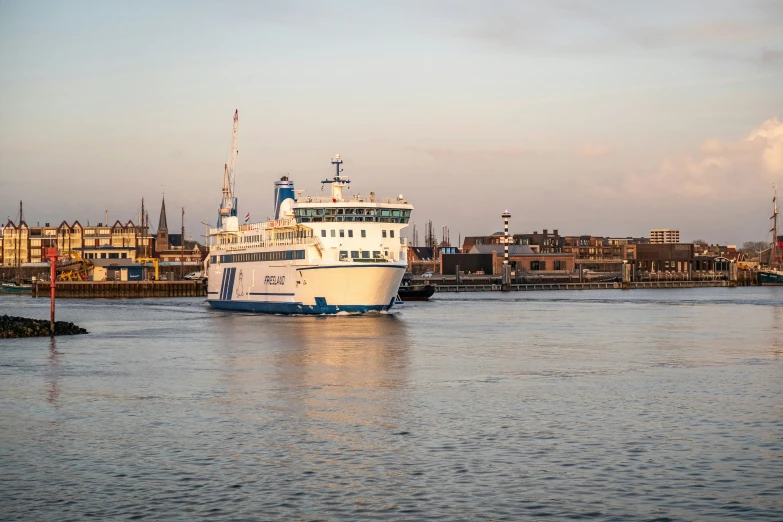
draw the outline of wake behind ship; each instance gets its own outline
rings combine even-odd
[[[392,307],[407,264],[407,243],[400,233],[408,224],[413,207],[401,195],[395,198],[377,198],[374,193],[364,197],[359,195],[346,199],[343,193],[350,182],[342,173],[340,155],[334,157],[336,176],[321,183],[331,185],[331,198],[303,196],[286,176],[275,182],[274,220],[240,225],[236,214],[237,200],[233,194],[233,165],[237,118],[235,114],[235,132],[224,178],[223,202],[219,214],[219,226],[211,229],[209,235],[210,254],[206,262],[208,279],[207,298],[210,305],[218,309],[287,314],[314,314],[357,313],[388,310]]]

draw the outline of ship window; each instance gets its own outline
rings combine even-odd
[[[362,251],[361,254],[363,259],[369,259],[370,255],[370,252],[368,251]]]
[[[345,233],[344,229],[340,229],[339,232],[339,237],[343,238],[344,236],[345,238]]]
[[[354,230],[350,229],[348,231],[348,237],[351,238],[353,237],[353,231]]]
[[[376,259],[381,257],[381,255],[380,251],[373,251],[373,258],[377,258]]]
[[[339,259],[340,261],[344,261],[348,259],[348,252],[346,251],[340,251],[339,254]]]
[[[305,217],[300,219],[300,222],[304,223],[306,222],[310,222],[310,218]]]
[[[358,251],[351,251],[351,257],[352,259],[356,259],[360,257]]]
[[[338,222],[342,222],[344,218],[342,215],[338,215],[337,217],[336,215],[336,221]]]
[[[323,216],[324,214],[324,209],[316,208],[317,209],[313,209],[313,215],[318,216]]]
[[[364,238],[366,237],[366,230],[361,230],[361,237]]]
[[[364,215],[365,213],[365,209],[355,209],[355,214],[360,215]]]
[[[387,237],[387,232],[386,230],[382,230],[382,237],[385,238]]]
[[[326,209],[325,210],[325,214],[328,215],[335,215],[336,213],[336,209],[330,208]]]
[[[366,212],[368,215],[372,215],[375,216],[376,214],[376,209],[367,209]]]
[[[336,215],[341,215],[345,213],[345,209],[341,208],[338,208],[336,212],[338,214]]]
[[[345,209],[345,214],[354,214],[354,209],[352,208],[349,208]]]
[[[311,214],[311,209],[307,208],[301,210],[302,214],[302,215],[306,216],[310,216]]]
[[[323,229],[321,231],[321,237],[326,237],[326,231],[327,230]]]
[[[352,216],[345,216],[344,220],[348,222],[352,222],[354,221],[354,217]]]
[[[395,236],[394,230],[390,230],[390,237],[392,238],[396,237]]]
[[[390,210],[386,209],[382,209],[381,212],[381,216],[387,217],[390,216]]]
[[[392,212],[392,216],[399,217],[400,215],[400,210],[393,210]]]
[[[390,222],[390,218],[388,217],[383,217],[379,218],[379,221],[382,222],[386,223]]]
[[[330,234],[331,237],[336,237],[336,233],[335,229],[331,229]]]

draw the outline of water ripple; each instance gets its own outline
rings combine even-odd
[[[6,340],[0,343],[0,511],[4,520],[504,520],[536,519],[619,520],[779,520],[783,507],[783,390],[783,288],[438,295],[433,303],[409,303],[400,313],[322,318],[215,313],[198,300],[61,301],[60,318],[78,322],[92,333],[84,338]],[[46,318],[47,302],[0,296],[0,312]]]

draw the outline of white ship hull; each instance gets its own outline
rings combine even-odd
[[[239,224],[236,214],[236,198],[227,207],[225,201],[232,201],[231,191],[224,188],[224,203],[221,207],[219,226],[209,231],[210,254],[205,264],[208,276],[207,301],[216,309],[282,314],[321,314],[358,313],[389,310],[394,305],[399,287],[407,265],[407,242],[401,232],[407,226],[413,207],[400,195],[395,198],[378,198],[373,191],[368,197],[355,196],[346,200],[342,193],[351,181],[341,175],[341,161],[338,154],[332,162],[336,169],[334,179],[321,182],[332,186],[331,197],[300,197],[287,175],[275,182],[274,219],[261,223]]]
[[[406,267],[405,263],[367,263],[353,262],[318,265],[274,265],[266,263],[249,262],[215,265],[209,268],[208,301],[213,308],[261,313],[292,314],[311,314],[362,313],[372,311],[387,311],[393,306],[397,292]]]

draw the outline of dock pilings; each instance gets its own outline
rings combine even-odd
[[[65,281],[57,281],[55,291],[56,298],[137,298],[160,297],[206,297],[206,291],[201,281],[104,281],[100,282],[84,281],[71,282]],[[39,281],[34,284],[32,290],[32,297],[46,297],[49,286],[48,282]]]

